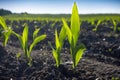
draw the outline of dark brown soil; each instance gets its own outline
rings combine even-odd
[[[49,28],[42,28],[42,31],[44,31],[39,34],[46,33],[48,38],[38,44],[34,49],[32,52],[31,56],[33,57],[33,65],[30,67],[28,66],[24,55],[23,52],[19,46],[19,43],[15,37],[11,37],[11,38],[7,46],[6,47],[2,47],[2,44],[0,40],[0,80],[11,80],[9,79],[18,80],[110,80],[113,78],[120,80],[120,34],[118,33],[114,33],[113,30],[107,27],[102,27],[104,25],[100,25],[101,27],[99,27],[97,32],[92,31],[92,29],[95,27],[85,22],[84,23],[84,24],[80,25],[82,26],[82,31],[80,35],[79,42],[80,42],[84,43],[87,49],[84,54],[83,57],[76,68],[74,70],[72,67],[71,62],[72,64],[72,59],[71,59],[69,50],[68,48],[69,46],[67,41],[65,42],[63,50],[61,53],[62,64],[61,64],[59,68],[56,68],[54,58],[53,58],[51,49],[48,45],[48,41],[50,41],[54,46],[54,27],[53,29]],[[20,58],[17,61],[17,58],[15,57],[18,52],[19,52],[22,54]],[[20,28],[21,29],[20,34],[22,31],[22,29]]]

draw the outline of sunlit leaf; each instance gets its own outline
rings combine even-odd
[[[22,36],[23,46],[24,48],[22,49],[25,49],[25,53],[27,53],[28,40],[28,26],[26,24],[25,27],[23,31]]]
[[[76,52],[75,59],[75,66],[79,65],[78,64],[78,63],[82,57],[83,54],[86,49],[84,45],[85,44],[80,44]]]
[[[78,11],[76,3],[74,3],[74,5],[72,9],[71,23],[71,28],[70,26],[71,30],[71,31],[73,35],[74,41],[73,39],[74,43],[74,46],[76,46],[76,42],[77,43],[80,31],[80,23]]]
[[[33,39],[35,39],[37,37],[38,33],[40,30],[40,28],[39,28],[35,30],[33,34]]]
[[[59,38],[61,46],[62,47],[64,43],[64,41],[66,38],[66,32],[65,27],[62,27],[61,31],[60,32]]]
[[[113,21],[112,19],[113,25],[114,29],[113,27],[114,32],[116,32],[117,26],[117,25],[114,19]]]
[[[5,38],[3,43],[5,47],[11,34],[10,30],[9,32],[4,33]]]
[[[98,20],[98,21],[95,28],[92,30],[96,32],[98,28],[99,24],[100,26],[101,20]]]
[[[63,18],[62,20],[63,24],[63,27],[65,27],[67,36],[68,36],[69,43],[71,44],[72,40],[72,35],[71,31],[66,22]]]
[[[29,52],[30,54],[32,50],[35,45],[42,40],[46,38],[46,35],[42,35],[37,37],[36,37],[33,42],[30,46]]]
[[[98,20],[96,27],[97,26],[98,27],[100,25],[101,21],[102,20]]]
[[[24,48],[23,45],[23,41],[21,36],[17,33],[13,31],[12,30],[12,34],[13,34],[19,39],[21,47]]]
[[[57,30],[55,30],[55,39],[56,49],[57,49],[61,48],[60,43],[58,36]]]
[[[56,66],[59,67],[60,62],[60,58],[59,60],[60,57],[59,56],[60,52],[59,54],[55,49],[52,49],[53,56],[56,62]]]
[[[11,30],[13,30],[9,27],[7,27],[7,26],[4,19],[0,16],[0,24],[2,27],[3,31],[2,32],[4,40],[3,44],[5,47],[11,34]]]
[[[4,30],[8,29],[7,28],[7,26],[4,19],[0,16],[0,23]]]

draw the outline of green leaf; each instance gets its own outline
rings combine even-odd
[[[30,54],[33,48],[37,43],[46,38],[46,35],[43,35],[36,37],[33,42],[30,46],[29,53]]]
[[[117,25],[114,19],[113,21],[112,19],[113,25],[114,29],[113,27],[114,32],[116,32],[117,26],[115,25]]]
[[[35,30],[33,34],[33,39],[35,39],[36,38],[38,33],[40,30],[40,28],[39,28]]]
[[[60,42],[58,36],[57,30],[55,30],[55,40],[56,48],[57,50],[61,48]]]
[[[60,53],[58,52],[53,48],[52,50],[53,56],[56,62],[56,66],[59,67],[60,63]]]
[[[17,37],[21,36],[20,35],[13,31],[12,30],[12,34],[13,34]]]
[[[65,27],[62,27],[61,31],[60,32],[59,37],[61,48],[63,46],[65,38],[66,38],[66,32]]]
[[[21,47],[22,47],[23,50],[24,47],[22,37],[18,34],[13,31],[12,30],[12,34],[13,34],[19,39]]]
[[[62,19],[63,25],[66,30],[66,35],[68,36],[68,40],[71,45],[72,42],[72,35],[71,31],[66,22],[64,19]]]
[[[25,27],[23,31],[22,36],[23,46],[25,50],[25,54],[27,52],[28,42],[28,26],[26,24]]]
[[[4,35],[5,39],[3,43],[5,47],[11,34],[11,31],[7,31],[9,32],[5,32]]]
[[[4,19],[0,16],[0,23],[4,30],[8,29],[7,28],[7,26]]]
[[[76,67],[78,63],[82,57],[83,54],[86,49],[84,44],[80,44],[76,49],[75,61],[75,65]]]
[[[7,27],[7,26],[4,19],[0,16],[0,25],[1,25],[3,29],[3,32],[4,40],[3,44],[5,47],[11,34],[12,29],[9,27]]]
[[[74,43],[74,46],[76,46],[76,42],[77,43],[80,31],[80,23],[78,11],[76,3],[74,3],[74,5],[72,9],[71,23],[71,28],[70,26],[71,30],[71,31],[73,35],[73,37],[74,41],[73,39]]]
[[[97,24],[95,25],[98,27],[100,25],[101,21],[102,20],[98,20]]]
[[[16,36],[19,40],[22,48],[27,58],[29,56],[28,53],[28,38],[27,40],[28,36],[28,26],[25,26],[24,30],[23,31],[22,36],[21,36],[13,31],[12,30],[12,34],[16,35]]]
[[[98,21],[95,28],[92,30],[96,32],[98,28],[99,24],[100,26],[101,20],[98,20]]]

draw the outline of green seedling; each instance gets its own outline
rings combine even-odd
[[[100,26],[101,20],[98,20],[98,21],[95,28],[92,30],[96,32],[98,28],[99,24]]]
[[[18,34],[13,31],[11,32],[15,35],[16,35],[20,42],[22,48],[25,54],[26,58],[28,62],[28,65],[31,66],[32,64],[31,65],[32,60],[31,53],[33,49],[33,48],[37,43],[46,38],[46,35],[45,34],[40,36],[37,36],[38,33],[40,29],[36,29],[33,34],[33,41],[30,46],[29,48],[28,45],[28,27],[26,24],[25,27],[23,31],[22,36]],[[19,55],[18,56],[19,58]]]
[[[55,46],[56,46],[56,49],[55,49],[51,46],[52,47],[52,53],[54,58],[56,62],[56,65],[58,67],[60,66],[60,63],[61,63],[60,53],[64,43],[64,40],[66,39],[66,31],[64,27],[62,27],[61,31],[60,31],[59,37],[58,37],[58,33],[57,30],[55,30]],[[50,44],[50,45],[52,45]]]
[[[4,19],[0,16],[0,24],[2,27],[2,35],[4,39],[3,46],[7,46],[6,45],[8,41],[12,31],[11,27],[7,27],[7,26]]]
[[[113,30],[115,33],[117,29],[117,25],[115,20],[112,20],[113,24],[113,28],[114,26]]]
[[[78,45],[77,46],[78,37],[79,39],[80,27],[80,22],[77,6],[75,2],[72,10],[71,23],[70,29],[68,26],[65,20],[63,18],[62,20],[64,27],[66,30],[66,32],[70,46],[70,50],[73,62],[73,68],[75,68],[78,64],[78,63],[82,57],[83,53],[86,49],[84,45],[82,43]]]

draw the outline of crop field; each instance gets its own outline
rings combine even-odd
[[[120,15],[116,14],[108,14],[110,15],[105,14],[97,15],[93,14],[89,15],[80,15],[81,23],[80,28],[81,26],[81,32],[79,36],[78,43],[82,43],[86,46],[86,50],[85,50],[81,59],[77,66],[76,66],[74,70],[71,65],[72,65],[72,59],[71,57],[69,48],[70,46],[67,40],[65,40],[63,47],[61,51],[60,55],[62,62],[58,69],[55,65],[55,63],[56,63],[53,56],[52,55],[52,49],[49,43],[49,41],[54,48],[55,48],[55,30],[57,30],[59,34],[59,32],[63,25],[62,21],[62,17],[66,19],[68,25],[70,25],[70,15],[51,15],[47,14],[43,15],[23,15],[15,14],[17,15],[13,15],[3,16],[7,25],[7,26],[12,28],[12,30],[21,35],[23,31],[24,27],[24,24],[27,24],[29,28],[28,39],[28,45],[29,47],[33,40],[32,35],[34,31],[38,28],[40,28],[38,35],[46,34],[46,38],[40,42],[34,47],[32,53],[31,51],[32,61],[32,65],[30,66],[27,65],[26,56],[25,58],[24,52],[21,48],[20,42],[16,36],[11,35],[5,48],[2,44],[4,41],[3,37],[1,36],[0,43],[0,78],[7,79],[9,80],[11,78],[16,80],[21,79],[19,80],[25,79],[23,80],[29,79],[33,79],[31,80],[38,79],[46,79],[44,80],[53,79],[60,79],[64,80],[68,79],[91,80],[99,79],[101,80],[105,79],[109,80],[113,79],[114,80],[119,80],[120,78]],[[2,34],[2,30],[0,27],[1,31],[0,35],[3,35]],[[16,57],[19,56],[18,54],[20,54],[20,58]]]
[[[83,14],[78,14],[78,12],[76,4],[74,2],[73,10],[72,14],[13,14],[2,16],[0,16],[0,80],[120,80],[120,14]]]

